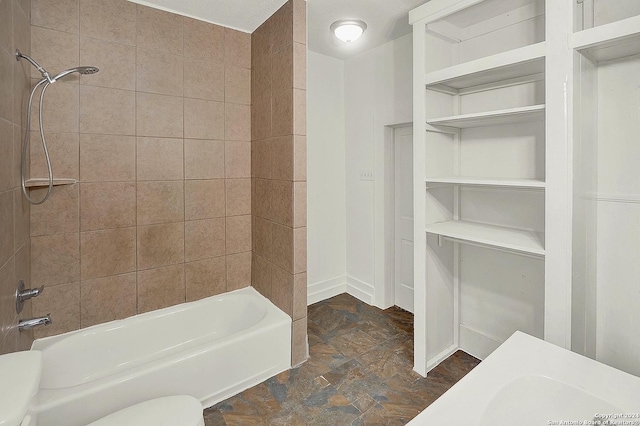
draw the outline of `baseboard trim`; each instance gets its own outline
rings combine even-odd
[[[504,342],[498,340],[483,333],[472,329],[460,324],[460,344],[459,346],[461,350],[481,360],[485,359],[490,354]]]
[[[343,275],[314,283],[308,285],[307,292],[307,304],[310,305],[346,292],[347,290],[346,276]]]
[[[347,275],[346,280],[346,290],[349,294],[370,305],[373,305],[374,286],[370,285],[353,277]]]

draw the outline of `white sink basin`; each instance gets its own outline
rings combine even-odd
[[[640,378],[626,373],[520,332],[516,332],[503,344],[466,376],[408,424],[412,426],[422,425],[485,426],[533,426],[559,424],[600,424],[593,419],[610,420],[609,424],[640,424]],[[605,417],[606,415],[625,416],[621,417]]]

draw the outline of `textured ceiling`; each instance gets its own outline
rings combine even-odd
[[[345,59],[373,48],[411,32],[411,27],[408,23],[408,11],[426,2],[426,0],[307,0],[308,8],[308,45],[310,50],[340,59]],[[187,16],[250,33],[254,30],[284,4],[288,0],[128,0],[133,2]],[[361,38],[351,43],[345,43],[334,37],[329,28],[334,21],[348,18],[366,21],[368,27]]]

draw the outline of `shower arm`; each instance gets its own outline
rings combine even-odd
[[[16,57],[17,62],[21,59],[25,59],[29,62],[41,73],[42,77],[46,79],[49,83],[53,83],[55,80],[53,80],[48,72],[33,59],[29,56],[20,52],[17,48],[15,53]]]

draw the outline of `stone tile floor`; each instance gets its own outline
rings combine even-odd
[[[280,374],[204,411],[206,426],[230,425],[404,425],[477,365],[481,361],[460,351],[454,354],[423,378],[413,371],[413,315],[397,307],[382,310],[368,305],[347,294],[342,294],[308,307],[308,327],[310,358],[300,366]]]

